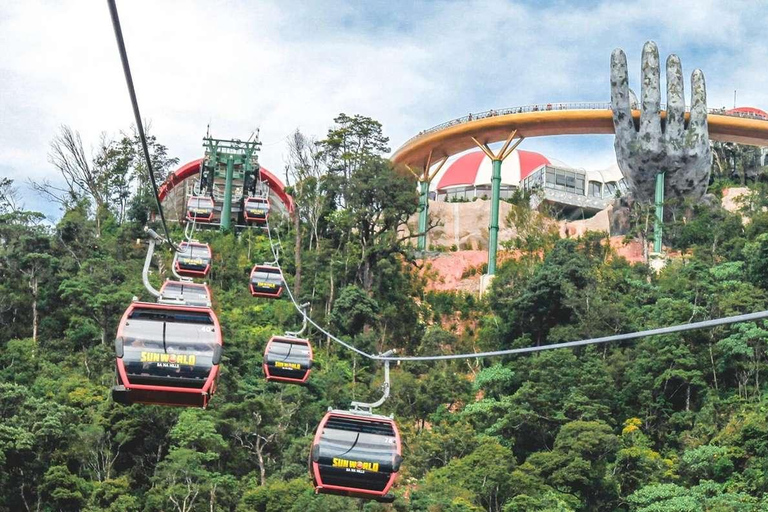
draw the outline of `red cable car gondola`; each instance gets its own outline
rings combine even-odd
[[[266,197],[249,197],[245,199],[244,206],[244,218],[246,223],[251,224],[266,225],[271,207],[270,200]]]
[[[284,282],[280,268],[272,265],[265,264],[263,265],[255,265],[252,270],[250,276],[250,283],[249,283],[251,294],[255,296],[270,298],[279,298],[283,292],[284,286]]]
[[[388,493],[393,484],[402,462],[400,434],[394,420],[388,417],[367,413],[334,410],[328,412],[322,420],[315,435],[310,458],[310,470],[317,493],[334,494],[390,502],[395,498]]]
[[[263,369],[268,381],[303,384],[308,380],[313,362],[313,352],[309,340],[292,337],[272,336],[266,346],[263,361]]]
[[[211,307],[211,291],[207,285],[190,282],[166,280],[161,287],[160,293],[163,300],[180,301],[189,306],[196,306]]]
[[[179,252],[176,253],[174,259],[174,267],[177,273],[182,276],[195,277],[205,277],[209,273],[212,256],[210,245],[197,242],[185,242],[179,243]]]
[[[111,392],[115,402],[126,404],[141,403],[196,407],[206,407],[216,388],[222,349],[221,329],[215,313],[209,307],[195,307],[136,302],[130,305],[121,319],[115,342],[117,375],[117,384]]]
[[[212,222],[214,213],[215,205],[213,199],[207,196],[198,196],[192,195],[188,200],[187,204],[186,217],[189,222],[205,223]]]

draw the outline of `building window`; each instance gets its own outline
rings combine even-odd
[[[534,172],[524,179],[522,183],[524,188],[528,190],[532,190],[533,188],[542,186],[544,182],[545,176],[546,167],[541,167],[538,171]]]
[[[556,173],[556,184],[564,187],[575,188],[575,177],[567,175],[563,173]]]
[[[581,195],[585,195],[585,176],[583,174],[568,170],[548,167],[546,173],[546,187],[571,193]]]
[[[594,181],[589,181],[589,196],[593,197],[602,198],[602,186],[600,182]]]
[[[617,187],[617,186],[616,182],[611,181],[613,182],[609,182],[605,183],[606,190],[605,197],[614,197],[616,193]]]

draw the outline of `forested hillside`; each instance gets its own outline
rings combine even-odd
[[[444,512],[475,511],[768,511],[768,327],[759,322],[597,346],[500,359],[405,363],[392,368],[392,395],[379,412],[394,415],[403,434],[404,460],[391,505],[332,496],[315,496],[306,466],[314,432],[327,407],[346,408],[352,400],[376,399],[380,394],[382,366],[355,355],[310,328],[316,365],[305,387],[266,383],[260,364],[268,337],[302,326],[292,302],[250,297],[247,277],[253,263],[272,260],[268,237],[258,230],[238,234],[201,231],[198,238],[211,244],[214,258],[209,282],[225,340],[220,385],[207,410],[114,404],[109,395],[115,380],[114,339],[119,318],[134,296],[150,301],[140,281],[147,240],[142,229],[152,213],[152,199],[133,135],[98,144],[90,162],[91,182],[69,181],[66,190],[47,189],[64,211],[54,226],[22,207],[14,182],[3,180],[0,197],[0,511],[222,511],[257,512],[343,510]],[[677,255],[658,275],[613,255],[602,233],[568,240],[542,229],[530,229],[512,245],[520,257],[505,259],[485,297],[426,291],[426,273],[400,228],[417,209],[416,186],[409,173],[391,167],[381,126],[369,118],[341,115],[318,144],[297,132],[290,140],[289,173],[298,217],[270,219],[273,235],[282,241],[281,261],[287,281],[320,325],[369,353],[395,348],[404,355],[444,354],[548,344],[762,310],[768,308],[768,194],[760,182],[739,214],[704,205],[690,206],[686,219],[666,224],[665,242]],[[78,136],[66,128],[53,144],[63,152],[51,171],[67,173],[68,139],[77,150]],[[155,255],[154,286],[169,276],[170,253],[166,245]],[[161,143],[151,143],[159,175],[176,165]],[[173,236],[182,238],[183,228],[175,225]]]

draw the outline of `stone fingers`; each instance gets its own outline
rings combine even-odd
[[[626,56],[621,49],[616,49],[612,52],[610,64],[611,102],[613,117],[614,128],[616,135],[616,144],[620,141],[628,142],[634,138],[636,133],[632,117],[630,103],[630,93],[628,79],[627,63]]]
[[[642,56],[642,78],[641,95],[642,109],[640,121],[640,137],[646,140],[650,134],[650,140],[659,140],[661,136],[660,101],[660,68],[658,48],[654,42],[650,41],[644,45]]]
[[[667,142],[676,146],[683,143],[685,106],[684,83],[680,59],[675,55],[670,55],[667,60],[666,65],[667,87],[667,110],[665,136]]]
[[[705,145],[709,148],[708,133],[706,94],[706,88],[704,74],[699,68],[693,71],[691,79],[692,95],[692,102],[687,141],[690,147]]]

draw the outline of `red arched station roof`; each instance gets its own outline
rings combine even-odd
[[[763,118],[768,120],[768,113],[760,109],[752,107],[736,107],[738,108],[731,109],[726,112],[729,114],[733,113],[742,114],[747,114]]]
[[[169,176],[161,186],[159,190],[159,199],[162,202],[170,191],[186,179],[198,173],[203,159],[201,158],[188,163],[182,166]],[[282,182],[273,174],[263,167],[261,167],[261,175],[263,180],[266,181],[271,190],[275,193],[282,202],[288,211],[292,212],[294,207],[292,197],[285,192],[285,188]]]

